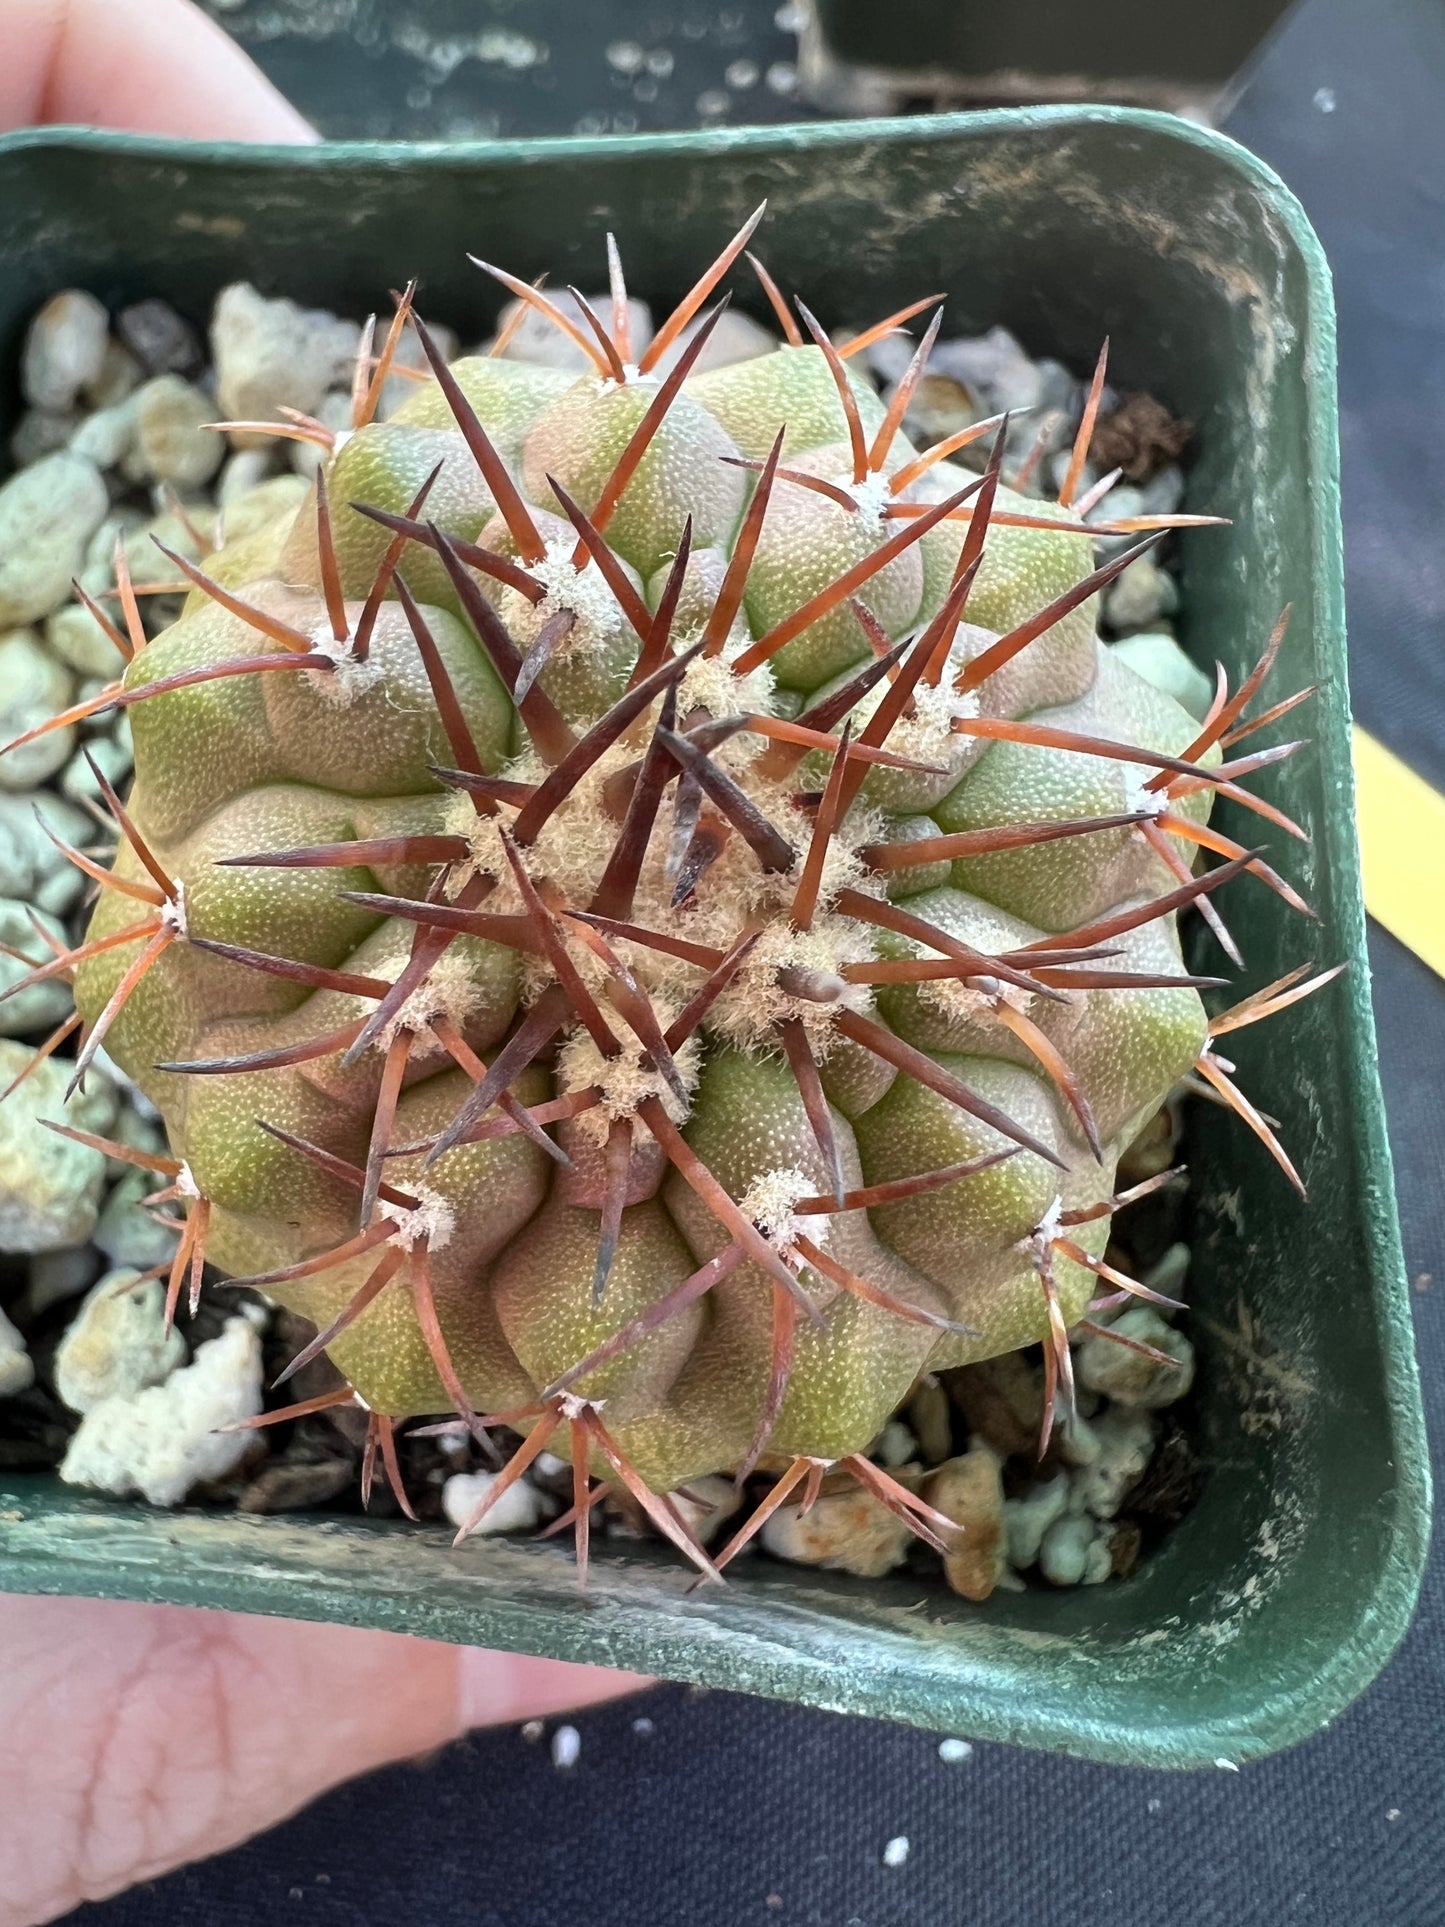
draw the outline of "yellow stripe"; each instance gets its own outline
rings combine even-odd
[[[1356,725],[1353,756],[1366,907],[1370,914],[1440,975],[1445,978],[1445,798],[1377,740]]]

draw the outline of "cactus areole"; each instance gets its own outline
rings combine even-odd
[[[1179,952],[1177,913],[1195,904],[1231,949],[1210,893],[1242,871],[1307,909],[1261,855],[1208,827],[1216,792],[1291,830],[1242,780],[1292,747],[1234,746],[1293,705],[1250,713],[1280,640],[1201,725],[1097,640],[1097,592],[1178,517],[1084,526],[1079,486],[1104,379],[1101,359],[1059,502],[1026,499],[1000,484],[1006,420],[915,450],[900,430],[937,321],[887,407],[860,373],[855,351],[926,303],[841,346],[758,270],[787,339],[774,353],[697,373],[720,283],[751,237],[755,215],[637,356],[615,246],[611,312],[573,319],[514,276],[487,270],[576,339],[592,365],[581,375],[496,356],[445,363],[407,291],[386,339],[364,342],[350,433],[271,423],[329,444],[310,502],[195,566],[181,619],[147,641],[122,580],[121,678],[81,708],[129,710],[137,777],[126,802],[104,787],[122,842],[102,886],[85,944],[46,969],[73,968],[85,1067],[101,1044],[163,1114],[173,1156],[158,1160],[186,1217],[170,1304],[212,1263],[307,1317],[350,1388],[309,1404],[354,1401],[395,1478],[394,1425],[428,1415],[524,1435],[491,1499],[544,1448],[573,1462],[577,1540],[606,1485],[625,1485],[665,1535],[713,1574],[759,1520],[710,1560],[668,1494],[705,1473],[777,1472],[763,1509],[839,1464],[932,1539],[948,1524],[863,1455],[921,1374],[1042,1341],[1052,1416],[1071,1396],[1068,1337],[1103,1295],[1145,1291],[1105,1262],[1118,1156],[1182,1078],[1208,1083],[1295,1174],[1212,1041],[1312,989],[1302,969],[1211,1023]],[[374,419],[401,329],[413,327],[433,370],[397,414]],[[1096,569],[1093,535],[1140,536]],[[983,474],[951,461],[973,439]]]

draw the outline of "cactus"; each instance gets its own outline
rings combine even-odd
[[[1112,1211],[1171,1174],[1115,1196],[1115,1161],[1183,1076],[1206,1079],[1299,1179],[1212,1041],[1313,989],[1299,971],[1212,1024],[1179,952],[1177,913],[1197,904],[1233,950],[1210,894],[1242,871],[1306,908],[1264,859],[1208,827],[1218,790],[1292,829],[1240,781],[1294,746],[1236,755],[1237,742],[1293,705],[1246,716],[1280,646],[1281,624],[1253,675],[1199,724],[1100,645],[1097,593],[1180,517],[1085,525],[1079,487],[1104,380],[1101,358],[1058,502],[1023,497],[1000,481],[1008,420],[982,423],[920,453],[900,426],[939,324],[936,315],[887,407],[858,371],[857,351],[924,303],[839,347],[800,303],[801,328],[758,263],[787,344],[758,359],[694,373],[715,319],[697,319],[757,224],[754,216],[635,358],[615,246],[612,317],[572,319],[520,279],[488,271],[575,338],[593,365],[582,376],[487,356],[446,364],[407,292],[380,351],[367,331],[350,434],[268,423],[329,445],[308,504],[198,566],[166,551],[191,591],[178,621],[148,641],[123,573],[120,621],[90,605],[125,660],[120,679],[67,715],[129,710],[138,772],[127,802],[97,778],[122,838],[112,870],[71,852],[101,888],[86,941],[34,974],[74,973],[81,1079],[101,1044],[164,1115],[172,1155],[148,1159],[184,1215],[168,1306],[212,1263],[316,1322],[292,1370],[326,1350],[348,1388],[289,1410],[354,1400],[402,1502],[393,1428],[421,1415],[458,1414],[485,1446],[498,1423],[524,1435],[490,1501],[545,1447],[572,1460],[579,1555],[604,1484],[625,1485],[664,1534],[713,1575],[775,1506],[841,1464],[935,1544],[950,1525],[864,1456],[922,1372],[1043,1342],[1050,1425],[1071,1394],[1069,1340],[1099,1291],[1151,1296],[1104,1259]],[[707,1473],[778,1473],[760,1510],[713,1561],[667,1494]],[[375,402],[409,324],[433,371],[399,412],[378,422]],[[1143,537],[1096,569],[1092,536]],[[950,458],[993,437],[981,475]]]

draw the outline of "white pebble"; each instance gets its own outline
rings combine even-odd
[[[31,1032],[51,1029],[68,1015],[73,1005],[69,986],[52,979],[17,988],[33,967],[46,961],[52,955],[41,929],[63,950],[69,941],[63,926],[54,918],[43,915],[21,900],[0,897],[0,990],[5,994],[0,1004],[0,1034],[22,1036]]]
[[[47,650],[69,668],[86,678],[114,679],[120,659],[115,646],[89,612],[77,603],[65,604],[46,619],[44,633]],[[102,724],[109,721],[108,716],[96,719]]]
[[[247,1319],[230,1318],[220,1336],[200,1346],[192,1364],[131,1398],[108,1397],[90,1409],[71,1441],[60,1470],[63,1481],[124,1496],[137,1492],[155,1506],[178,1505],[196,1484],[225,1477],[252,1448],[250,1433],[220,1430],[260,1412],[262,1360],[259,1337]]]
[[[899,1421],[893,1419],[884,1427],[873,1448],[873,1455],[885,1468],[894,1469],[907,1463],[916,1454],[917,1442],[908,1427]]]
[[[938,1747],[938,1754],[941,1761],[948,1764],[962,1763],[972,1757],[973,1746],[965,1740],[950,1737],[942,1740]]]
[[[634,1719],[631,1724],[632,1731],[640,1737],[650,1737],[655,1730],[653,1721],[649,1718],[644,1716]]]
[[[741,1504],[741,1497],[733,1480],[715,1475],[708,1475],[691,1481],[685,1490],[669,1494],[673,1504],[696,1539],[705,1546],[712,1543]]]
[[[1145,1472],[1153,1453],[1157,1427],[1148,1411],[1120,1405],[1107,1409],[1093,1427],[1100,1449],[1094,1463],[1078,1471],[1073,1482],[1075,1494],[1097,1519],[1113,1519],[1120,1511],[1126,1494]]]
[[[91,1147],[42,1128],[46,1121],[61,1121],[84,1130],[104,1133],[115,1120],[115,1092],[103,1077],[88,1079],[86,1090],[64,1099],[72,1065],[55,1057],[38,1062],[36,1051],[14,1040],[0,1039],[0,1090],[24,1072],[26,1080],[0,1108],[0,1251],[25,1253],[51,1251],[87,1241],[95,1227],[106,1174],[105,1155]]]
[[[560,370],[580,370],[590,365],[584,352],[544,317],[529,310],[510,334],[502,358]],[[629,330],[634,353],[639,355],[653,338],[651,311],[646,304],[632,297],[628,302]],[[560,311],[575,323],[582,320],[582,307],[568,291],[556,290],[551,298]],[[610,295],[596,289],[583,297],[588,308],[596,315],[610,315]],[[500,310],[497,321],[499,330],[510,327],[519,304],[511,301]]]
[[[29,1389],[34,1380],[34,1370],[22,1335],[0,1309],[0,1398],[16,1395]]]
[[[850,1572],[861,1577],[879,1577],[905,1562],[913,1536],[907,1524],[871,1494],[855,1487],[821,1497],[805,1516],[797,1505],[783,1505],[768,1518],[759,1535],[764,1547],[776,1558]]]
[[[211,344],[216,370],[218,412],[227,419],[273,420],[282,403],[313,414],[329,390],[348,384],[359,339],[359,327],[325,311],[306,311],[288,299],[267,299],[244,281],[224,288],[217,300],[211,326]],[[254,436],[235,436],[235,446],[256,445]]]
[[[1069,1480],[1066,1473],[1059,1472],[1046,1482],[1034,1482],[1018,1498],[1005,1501],[1004,1512],[1007,1534],[1007,1556],[1011,1565],[1022,1572],[1035,1564],[1045,1535],[1051,1526],[1067,1512],[1069,1503]]]
[[[1217,1768],[1235,1773],[1240,1772],[1239,1764],[1226,1757],[1220,1756],[1215,1759],[1213,1763]]]
[[[51,795],[0,794],[0,896],[20,899],[55,915],[70,910],[85,886],[85,878],[59,851],[40,827],[42,820],[61,837],[75,845],[85,843],[93,833],[93,822],[82,810]]]
[[[272,450],[265,447],[238,449],[225,460],[216,489],[216,497],[219,508],[227,510],[268,478],[272,471]]]
[[[1133,1306],[1113,1320],[1111,1331],[1163,1354],[1168,1363],[1159,1362],[1108,1337],[1091,1335],[1079,1346],[1075,1367],[1080,1385],[1110,1398],[1116,1405],[1148,1410],[1161,1408],[1182,1398],[1192,1386],[1195,1366],[1194,1347],[1187,1336],[1168,1325],[1153,1306]]]
[[[1162,617],[1174,614],[1178,606],[1178,591],[1174,581],[1147,554],[1127,566],[1106,594],[1104,612],[1106,621],[1123,633],[1148,630]]]
[[[337,388],[327,392],[315,406],[307,411],[337,437],[334,447],[342,446],[341,438],[351,432],[352,408],[349,392]],[[309,483],[313,480],[325,457],[325,451],[314,442],[299,440],[291,443],[288,458],[292,471]]]
[[[112,1267],[134,1267],[136,1273],[172,1260],[176,1247],[176,1229],[168,1229],[161,1216],[144,1209],[145,1202],[159,1186],[155,1173],[131,1167],[109,1193],[92,1234],[92,1241],[101,1249]],[[160,1310],[166,1291],[157,1279],[154,1292],[143,1296],[128,1307],[133,1313],[145,1306],[143,1322],[159,1344]],[[126,1396],[164,1378],[164,1371],[141,1379],[123,1388]],[[111,1315],[123,1324],[130,1324],[124,1308],[117,1306]],[[121,1386],[112,1386],[102,1396],[121,1391]],[[89,1406],[77,1403],[73,1409],[84,1412]],[[138,1328],[135,1342],[141,1342]]]
[[[167,1328],[164,1316],[166,1289],[161,1279],[142,1280],[140,1271],[125,1265],[106,1274],[91,1290],[56,1349],[54,1374],[57,1394],[72,1411],[84,1414],[108,1398],[126,1399],[162,1382],[186,1359],[186,1342],[174,1326]]]
[[[529,1744],[535,1743],[543,1737],[545,1730],[544,1722],[539,1719],[532,1719],[525,1722],[520,1729],[520,1737]]]
[[[884,1865],[890,1868],[902,1867],[906,1862],[910,1852],[910,1842],[907,1836],[896,1836],[887,1842],[883,1850],[882,1859]]]
[[[121,341],[111,337],[106,344],[99,371],[92,381],[87,383],[83,392],[85,402],[94,410],[106,410],[123,401],[143,380],[144,372],[139,361]]]
[[[70,582],[82,565],[90,538],[106,517],[110,498],[95,463],[68,451],[56,451],[22,469],[0,487],[0,629],[13,628],[48,616],[67,599]],[[21,787],[12,779],[8,787]]]
[[[705,345],[693,363],[694,372],[701,373],[771,352],[779,346],[776,336],[747,315],[737,311],[729,311],[715,317]],[[699,331],[698,323],[690,323],[657,362],[654,371],[659,377],[665,376],[688,348]]]
[[[23,413],[11,436],[9,448],[12,467],[22,469],[46,456],[64,448],[84,418],[75,410],[56,411],[32,408]]]
[[[69,439],[69,450],[95,463],[101,470],[109,470],[119,465],[130,452],[135,440],[138,410],[136,400],[134,394],[87,416]]]
[[[551,1744],[551,1756],[554,1767],[561,1769],[570,1769],[576,1762],[580,1754],[581,1740],[577,1729],[569,1724],[557,1728],[553,1734]]]
[[[30,324],[21,357],[21,384],[26,400],[36,407],[62,411],[72,405],[78,391],[98,377],[104,360],[109,328],[108,313],[95,296],[80,288],[58,292],[40,309]]]
[[[543,1517],[541,1494],[523,1478],[519,1478],[500,1497],[474,1529],[478,1535],[495,1534],[529,1530],[538,1525]],[[446,1480],[442,1490],[443,1510],[449,1521],[460,1530],[466,1526],[500,1474],[484,1472],[454,1474]]]
[[[132,480],[143,481],[157,479],[184,487],[198,487],[210,482],[227,454],[225,437],[205,427],[217,417],[215,403],[205,393],[176,374],[162,374],[151,379],[122,406],[133,412],[136,441],[125,472]]]

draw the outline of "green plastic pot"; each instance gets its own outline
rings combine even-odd
[[[801,69],[805,88],[827,106],[867,97],[896,104],[912,97],[1123,100],[1217,112],[1238,73],[1287,10],[1291,0],[1214,0],[1210,6],[1163,6],[1148,0],[1008,0],[894,0],[884,9],[868,0],[808,0]]]
[[[1116,368],[1199,424],[1189,501],[1234,521],[1182,539],[1188,642],[1239,677],[1287,601],[1295,606],[1277,687],[1317,684],[1310,750],[1269,773],[1260,786],[1313,832],[1291,869],[1325,920],[1318,933],[1248,881],[1230,892],[1230,919],[1260,985],[1302,959],[1350,959],[1350,971],[1288,1017],[1230,1039],[1245,1087],[1277,1117],[1313,1193],[1304,1207],[1238,1123],[1202,1105],[1190,1125],[1199,1427],[1209,1472],[1198,1504],[1130,1580],[1078,1591],[999,1593],[982,1608],[911,1578],[867,1583],[755,1558],[723,1587],[702,1588],[663,1550],[597,1556],[586,1600],[562,1546],[490,1539],[453,1550],[445,1531],[343,1518],[154,1511],[82,1495],[43,1478],[0,1477],[0,1588],[184,1603],[355,1624],[590,1661],[1114,1761],[1181,1767],[1256,1756],[1303,1738],[1360,1693],[1401,1637],[1417,1590],[1427,1530],[1427,1464],[1372,1030],[1350,775],[1330,286],[1319,247],[1294,199],[1262,164],[1223,138],[1137,110],[1052,109],[900,122],[495,146],[268,149],[192,146],[57,130],[0,141],[0,368],[13,371],[27,316],[52,289],[81,283],[112,305],[159,293],[202,322],[217,288],[235,277],[357,314],[418,273],[426,309],[476,336],[496,304],[466,248],[560,283],[597,277],[605,228],[619,230],[634,286],[665,303],[766,193],[766,258],[831,324],[860,324],[928,288],[951,289],[950,326],[962,333],[1002,320],[1032,348],[1087,367],[1107,329]]]

